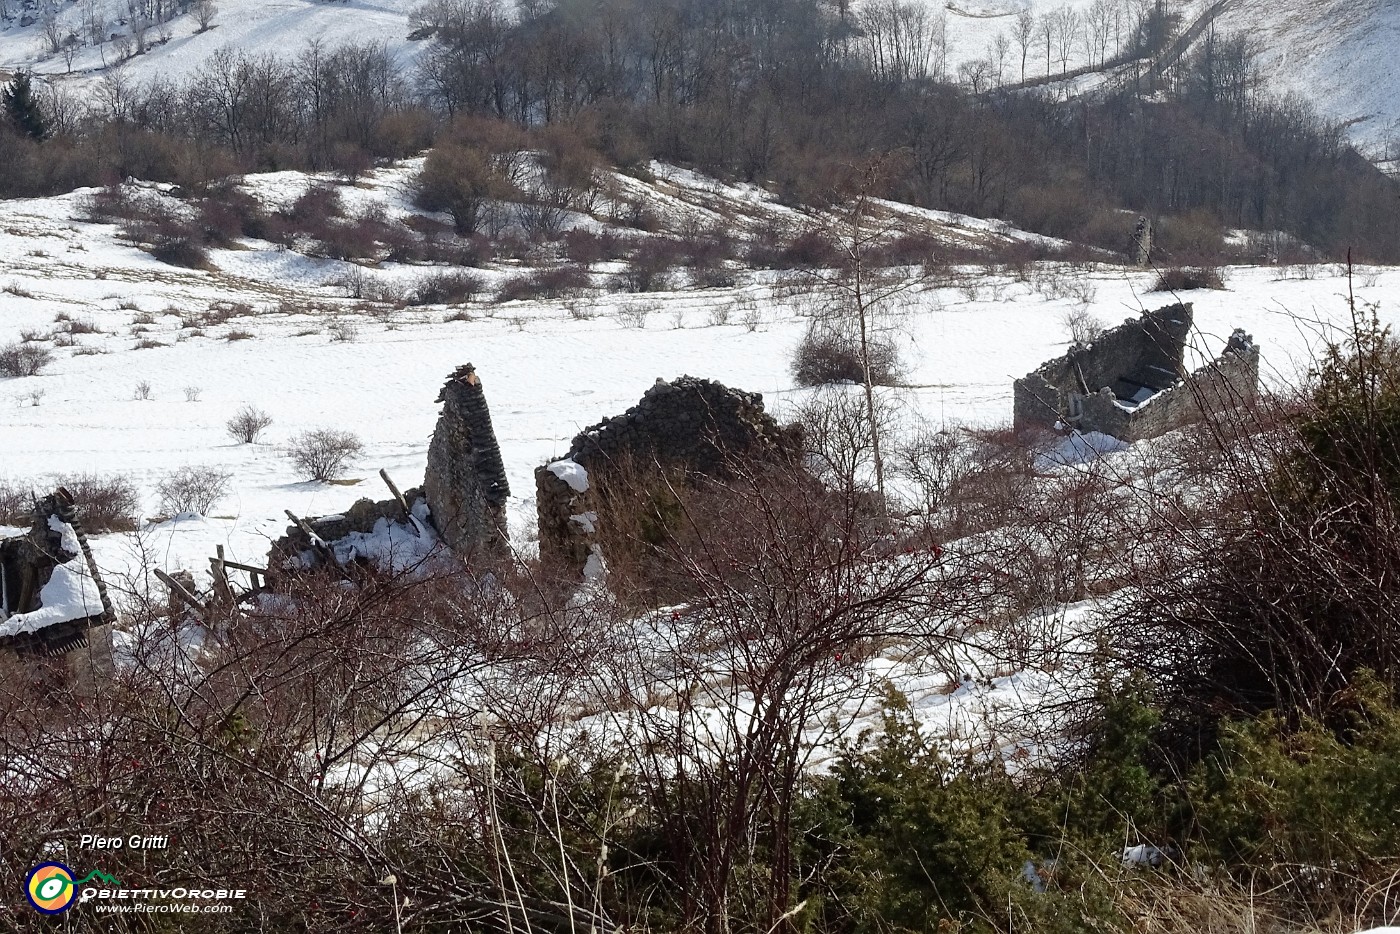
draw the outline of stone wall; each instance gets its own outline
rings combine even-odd
[[[1128,433],[1118,437],[1131,442],[1155,437],[1201,420],[1205,417],[1255,400],[1258,392],[1259,352],[1251,337],[1241,330],[1236,330],[1227,344],[1225,352],[1218,358],[1193,373],[1180,383],[1155,396],[1146,403],[1128,414]]]
[[[600,492],[624,470],[654,465],[682,469],[689,473],[720,477],[726,476],[734,459],[757,463],[792,459],[800,450],[800,438],[795,429],[784,428],[765,412],[761,395],[730,388],[713,381],[684,376],[669,383],[658,379],[637,405],[578,434],[564,458],[535,470],[541,558],[549,565],[581,572],[594,552],[595,528],[608,519],[599,513]]]
[[[1203,414],[1253,399],[1257,390],[1258,352],[1249,336],[1237,330],[1220,359],[1187,376],[1182,363],[1193,316],[1190,304],[1180,304],[1149,312],[1103,334],[1090,345],[1075,345],[1063,356],[1050,361],[1014,384],[1013,418],[1016,430],[1051,429],[1058,425],[1100,432],[1128,441],[1154,437],[1201,418]],[[1139,389],[1152,393],[1139,405],[1120,404]]]
[[[1191,304],[1178,304],[1144,314],[1102,334],[1090,345],[1073,345],[1064,356],[1049,361],[1014,385],[1013,419],[1017,431],[1038,427],[1049,428],[1071,416],[1071,397],[1097,395],[1103,387],[1116,388],[1120,381],[1130,380],[1162,391],[1180,378],[1181,362],[1193,319]]]
[[[509,492],[504,466],[479,377],[470,363],[453,372],[436,401],[444,404],[430,444],[424,487],[433,522],[444,542],[459,554],[469,555],[481,549],[494,550],[504,548],[507,542],[505,507]]]

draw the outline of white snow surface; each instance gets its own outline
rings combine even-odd
[[[551,463],[546,467],[552,474],[564,482],[574,491],[580,493],[586,492],[589,487],[588,473],[584,467],[571,459],[566,458]]]

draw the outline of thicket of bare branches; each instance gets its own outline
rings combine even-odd
[[[1198,749],[1212,740],[1214,723],[1223,715],[1276,711],[1290,721],[1306,716],[1330,719],[1351,705],[1350,687],[1364,669],[1396,688],[1400,625],[1400,427],[1400,355],[1394,339],[1365,309],[1357,308],[1353,328],[1318,359],[1308,385],[1262,406],[1213,420],[1184,453],[1210,499],[1210,512],[1194,515],[1161,509],[1133,551],[1132,580],[1141,591],[1118,618],[1127,663],[1153,675],[1178,720],[1183,748]]]

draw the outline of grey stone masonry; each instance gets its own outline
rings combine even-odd
[[[794,458],[801,443],[795,429],[785,428],[765,412],[761,396],[704,379],[683,376],[670,382],[658,379],[638,403],[625,412],[590,427],[574,438],[570,450],[560,461],[571,461],[587,472],[587,489],[577,489],[547,466],[536,468],[536,486],[541,559],[553,566],[581,571],[592,550],[595,523],[606,523],[607,515],[598,515],[599,493],[620,470],[652,464],[682,468],[688,473],[724,478],[735,458],[756,464]]]
[[[1183,359],[1194,316],[1191,304],[1177,304],[1147,313],[1101,335],[1091,345],[1076,344],[1065,354],[1015,382],[1013,415],[1016,430],[1068,428],[1101,432],[1129,442],[1155,437],[1225,409],[1252,401],[1257,396],[1259,351],[1250,336],[1236,329],[1221,356],[1193,373],[1185,373]]]
[[[480,380],[470,363],[454,371],[436,400],[444,404],[430,444],[424,490],[433,521],[445,543],[459,554],[468,555],[483,549],[494,550],[507,545],[505,508],[509,492],[504,466]]]

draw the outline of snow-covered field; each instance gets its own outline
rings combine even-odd
[[[0,204],[0,344],[52,331],[63,314],[96,328],[71,347],[52,346],[56,361],[38,376],[0,381],[0,476],[15,480],[86,471],[126,473],[146,492],[145,514],[156,515],[155,483],[181,465],[219,464],[233,472],[232,494],[204,519],[183,518],[147,526],[136,543],[131,536],[102,536],[95,542],[99,560],[118,576],[137,573],[141,564],[202,568],[217,543],[235,560],[258,563],[285,526],[284,508],[305,516],[335,513],[361,497],[384,498],[375,473],[382,466],[404,487],[421,483],[440,384],[461,363],[474,363],[484,382],[512,488],[509,515],[513,537],[528,551],[533,526],[533,469],[563,453],[578,430],[632,405],[655,380],[690,373],[760,393],[780,416],[803,397],[788,373],[789,354],[805,327],[802,298],[775,297],[765,274],[745,276],[736,288],[537,302],[382,310],[345,300],[336,282],[350,264],[313,259],[261,243],[214,253],[214,273],[170,267],[115,239],[115,228],[80,221],[79,195]],[[1170,298],[1146,293],[1152,275],[1108,267],[1071,269],[1048,264],[1022,281],[1008,272],[968,268],[963,283],[912,293],[898,324],[910,387],[891,391],[910,412],[938,422],[1009,423],[1012,380],[1064,350],[1064,314],[1082,304],[1055,287],[1056,278],[1091,282],[1090,311],[1111,325]],[[1269,377],[1284,380],[1304,370],[1326,323],[1344,320],[1346,282],[1333,266],[1306,269],[1244,268],[1228,270],[1228,291],[1192,293],[1202,353],[1214,356],[1236,326],[1260,340]],[[303,483],[284,456],[284,442],[299,431],[324,427],[354,430],[367,446],[348,486]],[[275,420],[263,443],[239,446],[225,433],[224,423],[246,403],[265,409]],[[1386,270],[1356,278],[1359,299],[1379,302],[1382,319],[1394,321],[1400,272]],[[256,313],[193,333],[177,315],[204,311],[219,301],[247,303]],[[373,274],[389,278],[420,275],[422,268],[385,266]],[[250,190],[270,183],[254,176]],[[233,330],[253,335],[228,341]]]
[[[217,545],[233,560],[259,565],[287,525],[283,509],[309,516],[337,513],[359,498],[387,499],[376,472],[384,467],[403,488],[421,483],[441,384],[460,364],[473,363],[483,381],[512,490],[508,511],[512,539],[524,554],[534,550],[533,470],[563,454],[578,430],[630,407],[655,380],[689,373],[760,393],[781,419],[809,392],[794,388],[787,361],[806,326],[807,299],[775,286],[773,272],[740,273],[735,287],[633,295],[602,292],[566,301],[399,308],[349,300],[340,281],[353,266],[250,241],[213,253],[213,271],[169,267],[117,239],[116,227],[86,222],[81,193],[48,199],[0,202],[0,347],[29,336],[53,351],[54,361],[38,376],[0,380],[0,479],[42,486],[53,475],[92,471],[128,475],[144,492],[143,516],[158,514],[157,482],[185,465],[214,465],[232,472],[231,492],[209,515],[145,522],[138,533],[94,536],[94,552],[119,602],[130,589],[161,591],[150,570],[191,569],[201,580]],[[950,280],[911,291],[896,321],[909,386],[886,391],[908,421],[990,426],[1010,423],[1012,380],[1065,350],[1067,312],[1086,309],[1110,325],[1172,299],[1147,292],[1153,275],[1117,267],[1042,263],[1026,268],[963,266]],[[880,686],[888,680],[906,693],[919,720],[935,734],[968,744],[988,742],[1011,756],[1036,745],[1026,714],[1062,692],[1074,672],[1012,671],[976,648],[935,660],[911,646],[889,646],[858,672],[870,690],[854,692],[839,713],[841,736],[878,722]],[[1346,280],[1335,266],[1292,268],[1237,267],[1226,271],[1228,291],[1185,294],[1196,307],[1198,361],[1219,353],[1233,328],[1248,329],[1262,345],[1266,379],[1279,384],[1298,377],[1329,330],[1347,321]],[[755,188],[726,186],[658,164],[655,183],[627,181],[668,219],[728,217],[737,232],[786,211]],[[303,483],[285,456],[286,441],[300,431],[324,427],[354,431],[367,447],[344,484]],[[995,222],[885,205],[903,223],[960,245],[1032,238]],[[381,201],[391,215],[410,209],[404,194],[412,163],[378,171],[342,196],[356,211]],[[1382,320],[1395,323],[1400,271],[1367,269],[1353,280],[1360,301],[1378,303]],[[261,444],[237,445],[224,430],[228,419],[248,403],[264,409],[275,420]],[[295,198],[309,181],[295,172],[247,178],[244,187],[271,205]],[[1064,608],[1042,623],[1063,638],[1090,618],[1092,604]],[[219,303],[245,303],[250,313],[197,329],[181,325]],[[363,274],[388,281],[410,282],[426,268],[383,263]],[[819,767],[835,748],[825,726],[816,726],[813,765]],[[495,282],[523,270],[503,262],[479,274]]]

